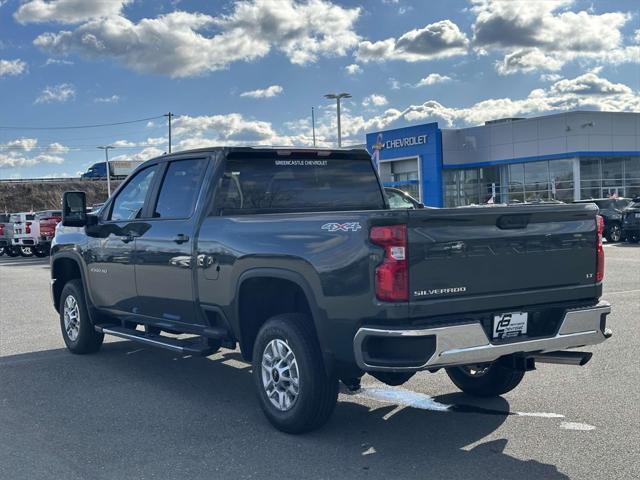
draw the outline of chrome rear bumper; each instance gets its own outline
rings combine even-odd
[[[353,342],[355,358],[359,368],[365,371],[412,371],[456,365],[474,364],[493,361],[505,355],[517,353],[537,352],[542,353],[601,343],[606,339],[601,326],[603,317],[612,311],[609,303],[602,301],[593,307],[567,310],[556,336],[550,337],[518,341],[510,343],[492,344],[480,323],[456,325],[424,329],[404,330],[369,328],[360,328],[356,334]],[[435,350],[424,364],[407,366],[397,365],[378,365],[366,361],[363,348],[366,339],[372,336],[377,337],[435,337]]]

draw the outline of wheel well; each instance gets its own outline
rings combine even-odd
[[[52,278],[56,280],[53,285],[53,295],[54,305],[57,311],[58,310],[61,293],[66,283],[73,279],[81,279],[81,272],[79,266],[76,261],[68,258],[63,258],[55,261],[52,267]]]
[[[240,345],[243,357],[248,360],[252,360],[253,346],[258,332],[262,325],[270,318],[276,315],[287,313],[301,313],[306,314],[310,321],[313,322],[311,309],[307,298],[301,287],[293,281],[270,277],[258,277],[245,280],[240,287],[238,299],[239,307]]]

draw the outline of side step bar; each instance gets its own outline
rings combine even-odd
[[[96,331],[109,335],[130,340],[150,346],[167,349],[180,354],[187,355],[198,355],[207,356],[216,352],[218,348],[213,348],[208,345],[204,337],[196,337],[185,339],[179,339],[167,337],[159,334],[152,334],[130,329],[115,325],[95,326]]]
[[[562,351],[554,351],[556,352],[551,352],[536,354],[532,355],[536,362],[572,365],[582,366],[589,362],[593,354],[590,352]]]

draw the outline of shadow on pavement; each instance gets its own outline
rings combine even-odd
[[[446,413],[406,408],[398,410],[392,405],[371,409],[343,395],[329,424],[320,430],[303,436],[290,436],[274,430],[264,418],[255,398],[249,366],[240,362],[239,353],[227,351],[210,358],[178,358],[165,351],[150,350],[128,342],[106,343],[99,354],[78,357],[59,349],[0,358],[0,478],[64,479],[221,478],[371,478],[537,478],[566,478],[555,467],[532,460],[524,461],[505,454],[506,438],[481,442],[507,419],[510,404],[502,398],[472,404],[505,413],[500,414]],[[434,398],[445,404],[472,403],[460,393]]]

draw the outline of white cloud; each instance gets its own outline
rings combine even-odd
[[[35,101],[36,104],[58,102],[65,102],[74,99],[76,94],[75,88],[72,84],[64,83],[53,86],[47,86],[41,93]]]
[[[362,73],[362,68],[357,64],[350,64],[345,67],[346,72],[350,75],[354,75]]]
[[[361,40],[354,30],[354,24],[360,14],[360,8],[345,8],[324,0],[250,0],[234,3],[231,14],[216,17],[204,14],[178,11],[152,18],[143,18],[136,23],[118,15],[91,20],[70,31],[48,32],[40,35],[33,41],[36,46],[53,55],[77,53],[89,58],[114,58],[134,70],[168,75],[174,77],[187,77],[227,68],[232,62],[253,60],[264,57],[274,49],[285,54],[291,63],[302,65],[315,61],[321,56],[344,56]],[[213,29],[216,33],[208,35]]]
[[[162,155],[164,151],[155,147],[147,147],[136,153],[130,153],[122,154],[114,156],[111,160],[115,161],[119,161],[123,160],[141,162]]]
[[[72,61],[61,59],[48,58],[45,63],[44,66],[57,65],[72,65],[75,63]]]
[[[371,106],[384,106],[388,104],[388,100],[384,95],[376,94],[372,94],[366,97],[365,97],[361,104],[366,107]]]
[[[69,148],[59,143],[52,143],[43,147],[38,147],[38,140],[34,138],[19,138],[0,145],[0,168],[7,168],[27,166],[32,166],[43,163],[56,164],[60,164],[64,162],[64,157],[60,156],[68,152]]]
[[[296,126],[296,132],[290,135],[277,132],[270,122],[245,118],[241,113],[230,113],[216,115],[195,117],[183,116],[176,117],[174,124],[174,131],[177,142],[176,150],[188,149],[220,145],[312,145],[312,133],[309,122],[298,122],[288,123],[289,126]]]
[[[7,76],[14,76],[19,75],[27,71],[27,64],[23,61],[19,59],[9,60],[0,59],[0,77]]]
[[[271,98],[276,96],[283,92],[283,87],[279,85],[272,85],[268,87],[263,89],[258,89],[250,91],[242,92],[239,97],[264,98]]]
[[[466,54],[469,40],[456,24],[447,19],[430,24],[422,28],[409,31],[398,38],[390,38],[376,42],[366,41],[360,42],[356,55],[357,59],[362,62],[375,61],[400,60],[412,62],[442,58]]]
[[[436,73],[431,73],[425,77],[420,80],[416,85],[417,87],[434,85],[435,84],[448,82],[452,80],[449,76]]]
[[[96,1],[90,0],[29,0],[21,5],[14,14],[15,20],[22,24],[33,23],[55,22],[59,23],[72,24],[98,18],[107,17],[119,14],[124,6],[132,2],[134,0],[100,0]]]
[[[504,58],[495,65],[498,72],[504,75],[542,70],[559,71],[566,63],[577,60],[599,63],[618,64],[640,61],[640,48],[635,46],[624,46],[621,29],[632,17],[631,13],[613,12],[594,14],[591,10],[574,12],[568,9],[576,3],[572,0],[551,0],[526,2],[506,0],[472,0],[473,6],[471,10],[476,16],[473,28],[476,51],[484,53],[490,48],[506,52]]]
[[[97,103],[117,103],[121,100],[119,96],[115,94],[107,97],[100,97],[94,98],[94,102]]]
[[[562,79],[563,77],[562,75],[553,73],[547,73],[549,74],[544,74],[540,75],[540,80],[544,82],[555,82]]]

